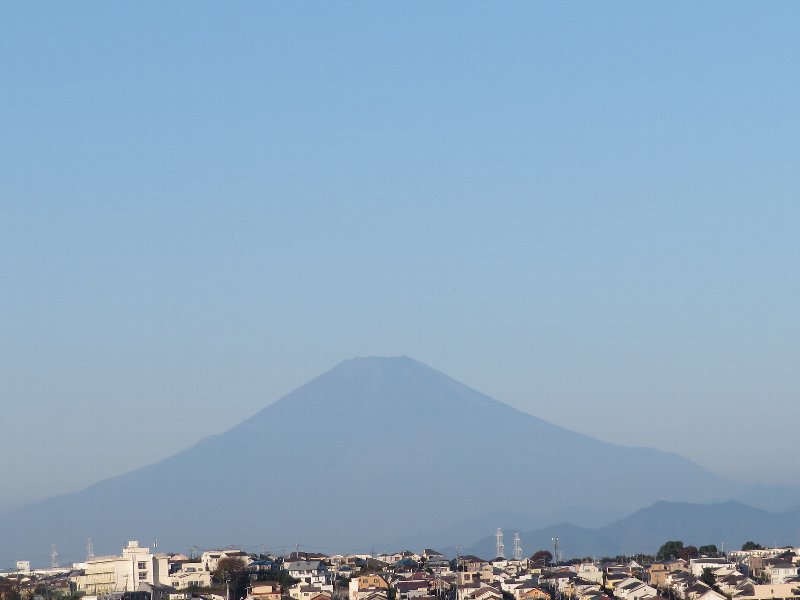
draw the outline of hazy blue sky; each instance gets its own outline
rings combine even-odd
[[[164,457],[204,436],[224,430],[341,360],[354,356],[407,354],[518,408],[601,439],[673,450],[739,480],[800,483],[797,437],[800,378],[800,113],[800,6],[796,3],[623,3],[233,2],[109,3],[2,3],[0,19],[0,435],[0,508],[85,484]]]

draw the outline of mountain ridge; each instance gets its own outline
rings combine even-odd
[[[60,549],[82,548],[86,537],[92,537],[98,551],[115,550],[125,539],[157,539],[176,548],[249,542],[260,546],[266,540],[278,547],[302,543],[322,550],[385,548],[412,535],[422,543],[429,532],[494,511],[516,514],[553,513],[561,509],[563,495],[580,499],[590,490],[586,503],[601,511],[630,512],[663,497],[707,502],[731,497],[744,488],[676,454],[611,444],[549,423],[489,397],[409,357],[370,357],[346,360],[270,404],[230,430],[207,438],[165,459],[74,492],[35,503],[0,516],[0,538],[22,555],[57,542]],[[644,469],[654,469],[660,476],[646,488],[637,484]],[[497,453],[497,440],[514,440],[514,452]]]
[[[686,545],[714,544],[728,548],[739,548],[747,540],[761,541],[765,544],[796,544],[800,531],[800,507],[782,511],[768,511],[733,500],[717,503],[691,503],[660,500],[625,517],[604,526],[591,528],[579,527],[569,523],[560,523],[537,530],[520,533],[524,541],[532,548],[548,548],[553,537],[558,537],[567,557],[630,555],[639,552],[654,554],[662,543],[670,539],[682,540]],[[469,547],[467,551],[479,555],[489,555],[493,551],[494,537],[487,536]]]

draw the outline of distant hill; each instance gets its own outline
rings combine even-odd
[[[744,490],[732,499],[751,506],[774,512],[781,512],[800,505],[800,487],[796,486],[778,485],[754,485]]]
[[[594,507],[572,506],[574,507],[564,507],[551,513],[522,514],[505,511],[496,511],[451,524],[442,529],[429,531],[422,534],[415,532],[406,538],[400,538],[395,543],[398,548],[415,548],[426,544],[433,545],[450,556],[454,556],[457,547],[465,548],[484,536],[488,532],[493,532],[499,527],[509,532],[525,530],[535,530],[559,523],[567,522],[587,528],[598,527],[626,516],[631,511],[621,513],[617,510],[599,510]]]
[[[277,401],[239,425],[156,464],[99,483],[81,491],[42,501],[0,516],[0,560],[47,556],[52,542],[57,544],[63,560],[82,558],[87,537],[93,537],[96,553],[117,552],[127,539],[159,540],[159,548],[188,551],[189,546],[222,546],[230,544],[279,550],[299,545],[321,551],[394,549],[400,541],[424,543],[429,534],[490,514],[553,515],[567,506],[590,506],[599,514],[625,514],[661,499],[698,502],[718,501],[742,492],[742,487],[677,455],[650,449],[613,445],[558,427],[494,400],[408,357],[350,359]],[[510,439],[514,446],[497,448]]]
[[[557,536],[565,557],[610,556],[622,554],[647,553],[654,554],[663,542],[670,540],[682,540],[685,544],[698,546],[706,544],[724,545],[725,549],[739,549],[746,540],[753,540],[766,545],[800,545],[800,508],[779,512],[770,512],[732,501],[718,504],[692,504],[660,501],[625,518],[599,528],[581,528],[566,523],[520,534],[529,555],[537,550],[552,548],[552,538]],[[465,551],[481,556],[491,556],[495,550],[495,537],[486,537]]]

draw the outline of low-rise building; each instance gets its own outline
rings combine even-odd
[[[84,573],[76,578],[77,591],[89,596],[100,596],[120,592],[138,592],[141,584],[158,585],[169,585],[169,570],[167,554],[151,554],[149,548],[140,547],[138,541],[129,541],[121,556],[94,557],[86,561]]]
[[[328,581],[328,572],[327,565],[323,562],[319,560],[303,561],[294,561],[284,563],[283,568],[292,577],[307,585],[325,585]]]
[[[282,588],[278,582],[253,582],[248,589],[248,593],[247,600],[281,600],[282,594]]]

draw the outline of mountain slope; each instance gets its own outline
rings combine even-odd
[[[581,528],[566,523],[520,534],[531,553],[538,549],[551,547],[553,537],[558,537],[565,557],[604,556],[640,553],[654,554],[666,540],[681,540],[687,545],[713,544],[729,549],[738,549],[748,539],[771,545],[796,544],[800,536],[800,508],[781,512],[769,512],[732,501],[716,504],[679,503],[660,501],[623,519],[599,528]],[[469,548],[469,552],[489,557],[494,551],[494,537],[487,537]]]
[[[414,360],[403,358],[352,358],[282,398],[228,432],[207,439],[159,463],[94,485],[78,492],[40,502],[0,517],[0,540],[17,555],[42,556],[54,541],[65,556],[71,551],[79,558],[86,538],[92,536],[97,552],[114,551],[127,539],[160,540],[160,546],[184,550],[190,546],[237,544],[278,549],[299,544],[326,550],[390,548],[394,541],[436,530],[495,511],[520,514],[554,513],[566,505],[590,505],[601,511],[631,511],[660,499],[705,502],[730,497],[742,488],[681,457],[651,449],[616,446],[560,428],[498,402]],[[497,440],[515,440],[508,452],[497,452]],[[654,475],[642,486],[642,473]]]

